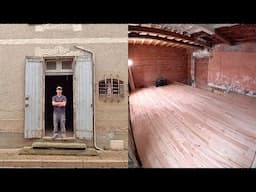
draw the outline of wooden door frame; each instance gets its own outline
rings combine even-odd
[[[67,73],[65,72],[58,72],[51,74],[53,75],[46,74],[46,60],[49,59],[61,59],[62,57],[63,56],[59,56],[55,57],[43,57],[43,70],[42,91],[42,95],[43,99],[42,104],[42,114],[41,112],[42,120],[42,137],[45,137],[45,76],[60,76],[67,75]],[[74,90],[75,92],[74,78],[74,74],[75,56],[71,56],[68,58],[72,58],[72,74],[71,73],[68,75],[72,75],[72,81],[73,87],[72,86],[73,96],[73,137],[76,138],[75,131],[75,117],[74,119],[75,112],[74,107],[75,103]]]

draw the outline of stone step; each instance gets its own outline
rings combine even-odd
[[[35,142],[32,144],[32,148],[37,149],[77,149],[82,150],[86,149],[86,144],[84,143],[73,143],[57,142]]]
[[[128,168],[128,150],[122,151],[113,151],[109,150],[101,151],[94,148],[87,147],[86,150],[76,150],[76,154],[68,156],[67,153],[74,150],[62,150],[63,154],[59,155],[55,155],[57,151],[62,151],[59,149],[33,149],[30,145],[29,147],[8,149],[0,149],[0,169],[3,168],[52,168],[56,169],[57,168]],[[85,151],[87,151],[87,156],[85,156]],[[93,156],[94,153],[98,155]],[[47,151],[51,151],[48,154]],[[78,154],[81,153],[82,155]]]
[[[78,149],[80,150],[72,149],[67,150],[65,149],[41,149],[29,147],[25,147],[19,151],[19,155],[57,155],[74,156],[98,156],[99,154],[96,150],[92,148],[88,148],[85,150]]]
[[[75,137],[71,137],[59,138],[55,138],[55,139],[52,137],[46,136],[42,138],[42,141],[50,141],[57,142],[55,141],[60,142],[60,141],[63,142],[72,142],[76,141]]]

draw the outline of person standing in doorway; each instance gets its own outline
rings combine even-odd
[[[66,103],[67,101],[66,96],[62,95],[62,87],[60,86],[59,85],[56,89],[56,95],[52,97],[52,104],[54,109],[53,110],[53,124],[54,128],[53,133],[53,137],[54,139],[58,137],[58,123],[60,123],[61,132],[61,136],[62,138],[66,137],[66,133],[65,122],[66,118],[65,117],[65,109]]]

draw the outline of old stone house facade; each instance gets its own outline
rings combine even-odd
[[[111,147],[118,147],[122,149],[127,149],[128,129],[128,81],[127,64],[128,54],[127,25],[113,24],[44,24],[40,25],[24,24],[0,24],[0,148],[11,148],[24,146],[32,140],[44,137],[50,135],[52,130],[52,115],[51,98],[55,93],[55,89],[57,85],[63,86],[63,94],[67,96],[68,102],[66,111],[67,119],[66,123],[68,135],[77,139],[84,139],[87,145],[97,147],[104,149],[111,149]]]

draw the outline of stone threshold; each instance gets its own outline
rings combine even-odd
[[[18,154],[21,155],[56,155],[73,156],[98,156],[99,154],[96,150],[92,148],[88,148],[84,150],[78,149],[35,149],[31,147],[24,147],[24,148],[20,150]]]
[[[32,148],[37,149],[35,148],[40,149],[48,149],[52,148],[57,149],[75,149],[79,150],[78,149],[82,150],[86,149],[86,144],[84,143],[71,143],[55,142],[35,142],[32,144]]]

